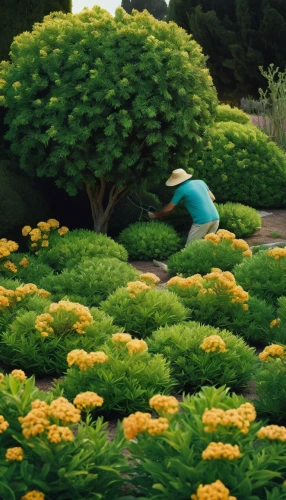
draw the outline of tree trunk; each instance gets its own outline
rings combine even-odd
[[[104,179],[100,178],[99,183],[92,185],[86,182],[86,188],[90,203],[94,225],[94,231],[106,234],[107,232],[109,219],[114,209],[115,205],[128,191],[128,187],[120,188],[114,184],[110,186],[105,183]]]

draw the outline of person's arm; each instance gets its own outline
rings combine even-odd
[[[212,201],[215,201],[215,197],[211,191],[209,189],[208,193],[209,191],[209,195]]]
[[[148,212],[148,215],[150,219],[153,219],[162,218],[168,215],[176,206],[177,205],[171,202],[170,202],[160,211],[154,213]]]

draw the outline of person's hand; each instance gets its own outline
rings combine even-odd
[[[154,213],[150,212],[148,212],[148,217],[151,219],[156,219],[156,217]]]

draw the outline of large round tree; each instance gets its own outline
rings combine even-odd
[[[6,119],[9,129],[7,136],[13,152],[19,156],[21,168],[33,176],[54,178],[57,185],[73,195],[85,186],[90,200],[95,230],[104,232],[115,204],[129,189],[139,186],[146,188],[149,181],[157,183],[177,167],[187,168],[191,152],[199,148],[205,129],[211,121],[217,104],[216,92],[205,64],[205,58],[196,42],[173,23],[158,22],[146,12],[128,15],[119,7],[114,18],[102,8],[96,7],[76,15],[57,13],[46,17],[43,23],[35,25],[31,33],[26,32],[16,38],[11,47],[11,62],[3,62],[0,69],[0,100],[8,109]]]

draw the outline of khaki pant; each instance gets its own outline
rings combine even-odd
[[[216,233],[218,229],[219,225],[219,220],[215,220],[204,224],[193,224],[189,232],[186,244],[187,245],[196,240],[199,239],[203,238],[205,236],[210,233]]]

